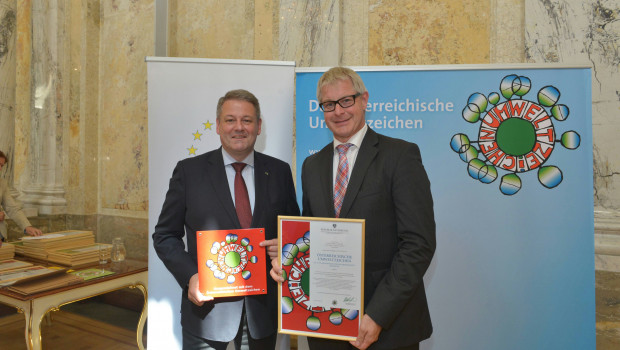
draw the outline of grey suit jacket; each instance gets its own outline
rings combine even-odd
[[[196,231],[207,230],[236,229],[240,228],[225,172],[221,148],[202,155],[180,161],[174,170],[157,225],[153,234],[153,244],[158,255],[183,289],[181,308],[181,324],[184,329],[194,335],[216,341],[231,341],[237,333],[244,303],[246,308],[249,331],[253,338],[263,338],[276,332],[277,310],[277,284],[268,276],[267,295],[250,296],[243,298],[218,298],[199,307],[189,301],[187,297],[187,286],[191,277],[197,272]],[[291,171],[288,163],[255,151],[255,204],[251,227],[265,227],[265,239],[277,238],[277,215],[299,215]],[[267,277],[271,265],[266,255],[267,262]],[[183,244],[182,237],[186,235],[187,247]]]
[[[371,349],[387,349],[415,344],[431,336],[432,328],[425,292],[423,277],[433,257],[436,243],[433,204],[428,177],[422,164],[420,152],[416,144],[384,136],[368,129],[360,147],[343,202],[340,218],[365,219],[365,312],[383,328],[378,340]],[[319,152],[305,159],[302,170],[303,216],[334,217],[333,194],[333,144],[330,143]]]

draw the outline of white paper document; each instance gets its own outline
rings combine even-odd
[[[310,221],[310,239],[312,248],[310,250],[310,305],[331,308],[338,308],[360,310],[362,301],[362,239],[363,232],[361,223],[336,221]]]
[[[54,238],[63,237],[65,236],[61,234],[45,234],[47,235],[35,236],[24,236],[20,238],[23,240],[41,240]]]

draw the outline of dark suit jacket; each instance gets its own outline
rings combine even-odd
[[[356,159],[343,202],[340,218],[365,219],[365,312],[383,328],[378,340],[371,349],[381,349],[406,346],[430,337],[432,328],[423,281],[423,276],[429,265],[435,250],[435,226],[430,184],[422,163],[419,149],[416,144],[378,134],[369,128],[363,140]],[[334,217],[333,194],[333,144],[330,143],[319,152],[305,159],[302,170],[303,216]]]
[[[249,331],[253,338],[261,338],[271,335],[276,331],[277,313],[277,285],[268,274],[271,264],[266,254],[267,268],[268,294],[238,298],[218,298],[199,307],[189,301],[187,297],[187,286],[191,277],[197,272],[196,231],[207,230],[236,229],[240,228],[224,167],[221,148],[196,157],[179,161],[173,173],[159,219],[153,234],[154,247],[159,257],[183,289],[181,308],[181,324],[184,329],[194,335],[215,341],[231,341],[238,331],[243,307],[245,301]],[[265,239],[277,238],[277,215],[299,215],[291,171],[288,164],[275,158],[255,152],[255,203],[251,228],[265,227]],[[181,240],[186,234],[187,248]]]

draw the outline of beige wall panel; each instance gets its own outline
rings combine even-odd
[[[335,66],[339,64],[340,54],[339,30],[340,26],[340,2],[336,0],[319,1],[309,0],[280,0],[280,9],[279,54],[279,60],[296,61],[297,67],[326,66]]]
[[[83,21],[83,30],[80,38],[82,51],[79,68],[80,72],[80,121],[82,132],[81,138],[82,150],[80,154],[82,163],[81,168],[83,183],[82,187],[84,204],[83,214],[98,213],[99,195],[98,191],[100,175],[99,170],[99,124],[100,116],[99,85],[100,77],[99,73],[101,29],[100,4],[99,0],[88,0],[81,9]]]
[[[524,0],[491,0],[490,55],[490,63],[521,63],[525,62],[525,40],[524,35],[525,7]]]
[[[385,1],[373,0],[369,7],[369,65],[467,64],[489,63],[489,38],[490,4],[489,0],[475,0],[453,1],[449,0],[429,1],[415,1],[401,0]]]
[[[178,57],[221,58],[236,59],[252,59],[254,54],[254,1],[204,0],[169,0],[169,27],[168,32],[169,56]]]
[[[278,26],[279,22],[276,9],[279,9],[279,0],[256,0],[254,6],[255,13],[254,24],[254,59],[261,60],[277,60],[277,50],[278,40],[277,42]]]
[[[152,0],[139,0],[130,2],[102,2],[101,15],[102,24],[101,33],[106,40],[101,40],[100,65],[100,128],[99,133],[100,143],[99,154],[101,179],[99,193],[101,200],[100,205],[104,213],[111,213],[105,210],[120,210],[125,212],[112,211],[117,215],[136,215],[146,217],[148,202],[148,179],[147,80],[145,58],[154,54],[154,4]]]
[[[67,16],[68,26],[67,36],[65,40],[69,41],[69,51],[66,57],[69,61],[69,74],[66,82],[69,88],[68,100],[66,106],[68,114],[68,131],[64,136],[67,142],[68,154],[66,162],[68,166],[65,173],[67,208],[67,213],[83,213],[85,201],[83,190],[84,180],[84,174],[81,170],[81,166],[83,162],[82,155],[82,130],[80,111],[79,109],[80,105],[80,72],[81,40],[82,25],[81,8],[79,1],[74,3],[68,3],[66,12]]]
[[[98,121],[99,91],[98,87],[99,77],[100,2],[96,0],[89,0],[80,2],[72,2],[67,12],[70,16],[69,32],[70,48],[70,109],[68,133],[64,137],[68,139],[68,170],[66,174],[67,183],[66,187],[67,213],[72,214],[96,214],[98,207],[98,195],[97,191],[99,179],[98,168]]]
[[[26,175],[25,170],[30,153],[29,141],[31,125],[30,123],[31,89],[31,59],[32,49],[31,0],[17,0],[17,7],[16,61],[16,74],[15,133],[15,140],[13,172],[14,176],[14,184],[18,188],[21,183],[26,181],[21,177]]]
[[[342,50],[340,60],[340,64],[347,66],[363,66],[368,65],[368,37],[369,31],[368,0],[362,1],[341,1],[342,14],[341,27],[341,42]]]

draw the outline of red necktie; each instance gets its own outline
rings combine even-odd
[[[348,160],[346,156],[346,152],[354,144],[348,143],[339,145],[336,148],[339,154],[339,159],[334,191],[334,201],[335,217],[338,218],[340,214],[340,212],[348,183],[348,177],[349,169]]]
[[[242,228],[250,228],[252,219],[252,214],[249,199],[247,188],[245,182],[241,173],[244,168],[247,164],[238,162],[232,164],[232,165],[236,172],[234,181],[235,203],[236,210],[241,227]]]

